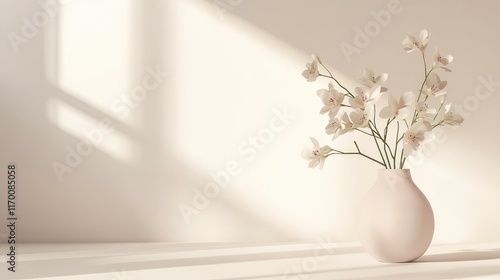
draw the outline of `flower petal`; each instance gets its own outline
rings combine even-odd
[[[389,106],[382,108],[383,109],[379,112],[379,116],[384,119],[390,119],[395,116],[395,111],[390,107]]]
[[[322,156],[323,156],[333,150],[332,148],[327,145],[326,145],[322,147],[321,146],[320,152]]]
[[[401,100],[402,102],[401,107],[407,107],[411,105],[414,102],[415,98],[415,94],[414,96],[413,92],[406,92],[402,94]]]
[[[377,80],[376,84],[380,85],[386,82],[388,78],[388,74],[387,73],[383,73],[377,77]]]
[[[398,115],[397,113],[396,119],[402,120],[405,119],[409,116],[410,110],[406,107],[407,108],[402,108],[398,110]]]
[[[374,75],[374,71],[365,68],[363,71],[363,77],[369,80],[371,80]]]
[[[319,170],[322,170],[324,166],[325,159],[324,158],[320,158],[319,161]]]
[[[413,148],[410,143],[404,143],[403,147],[404,151],[404,156],[405,158],[409,156],[413,151]]]
[[[325,114],[330,111],[331,107],[327,106],[323,106],[320,111],[319,113],[321,114]]]
[[[314,148],[319,150],[320,148],[318,140],[312,137],[310,137],[310,139],[313,144]]]
[[[368,94],[369,95],[369,99],[367,101],[374,103],[376,103],[383,93],[381,91],[381,87],[379,86],[374,86],[376,87],[372,88]]]
[[[397,109],[398,107],[398,100],[396,96],[394,95],[396,94],[389,94],[388,97],[388,103],[389,107],[394,108],[392,109]]]
[[[311,54],[312,59],[319,62],[320,63],[322,63],[320,56],[317,54]]]
[[[302,158],[306,160],[310,160],[313,159],[312,154],[313,149],[309,147],[307,147],[303,149],[301,153]]]

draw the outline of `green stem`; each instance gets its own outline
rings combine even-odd
[[[373,136],[373,134],[371,134],[358,128],[355,129],[355,130],[365,134],[369,136]]]
[[[328,156],[336,154],[341,155],[360,155],[377,163],[385,167],[385,165],[381,162],[363,153],[357,152],[344,152],[342,153],[333,153],[325,155],[328,157]]]
[[[444,103],[443,101],[440,105],[440,106],[435,115],[433,119],[434,120],[435,120],[440,112],[441,108],[442,109]]]
[[[330,76],[325,75],[321,74],[318,75],[321,76],[333,79],[339,86],[347,92],[350,97],[354,98],[354,97],[350,91],[341,84],[340,83],[337,79],[333,77],[332,73],[328,70],[328,68],[321,63],[321,64],[329,74]]]
[[[398,141],[399,136],[400,126],[399,121],[397,121],[397,125],[396,140],[394,153],[393,160],[394,167],[396,167],[396,160],[398,147],[399,139]]]
[[[404,156],[404,147],[401,151],[400,160],[400,168],[401,170],[404,166],[405,159]]]
[[[384,146],[384,152],[387,159],[388,165],[390,170],[392,168],[391,164],[390,159],[387,153],[387,146],[388,146],[386,142],[387,136],[388,127],[390,123],[390,120],[388,120],[385,128],[384,129],[384,136],[382,142],[383,140]]]
[[[337,154],[344,155],[360,155],[377,163],[385,167],[384,163],[381,162],[361,152],[356,142],[354,140],[355,147],[356,145],[357,152],[344,152],[337,150],[331,150],[335,152],[334,153],[330,153],[324,156],[327,157]]]
[[[382,152],[380,148],[379,144],[376,137],[375,136],[375,131],[372,127],[373,124],[370,120],[369,122],[369,127],[372,132],[372,135],[378,150],[384,164],[383,164],[387,169],[387,165]],[[381,139],[380,135],[381,134],[377,133],[380,139]]]
[[[397,141],[398,144],[403,138],[405,136],[403,135],[400,137],[399,138]]]
[[[387,161],[389,164],[389,168],[393,168],[390,165],[390,158],[388,154],[387,153],[387,149],[388,147],[391,157],[393,156],[392,151],[390,147],[387,143],[386,138],[387,138],[386,134],[386,130],[388,126],[388,124],[390,124],[394,118],[392,120],[388,120],[388,123],[385,128],[384,131],[385,136],[383,138],[382,135],[376,126],[375,123],[372,123],[374,129],[372,129],[372,132],[377,134],[378,138],[383,142],[384,147],[384,151]],[[383,155],[382,156],[383,158]]]
[[[422,56],[424,64],[424,75],[425,77],[420,88],[418,97],[416,102],[417,104],[420,100],[422,94],[423,88],[425,84],[427,79],[430,74],[434,69],[431,69],[427,74],[427,66],[425,58],[425,53],[422,52]],[[415,109],[412,120],[412,124],[414,124],[416,120],[417,114],[417,109]]]
[[[360,151],[358,144],[357,144],[355,140],[354,143],[359,154],[373,161],[378,163],[379,164],[384,166],[385,168],[385,166],[386,165],[381,162],[373,158],[368,156]]]
[[[404,119],[404,121],[406,125],[407,129],[409,129],[409,127],[408,123],[406,119]]]
[[[442,121],[441,121],[437,124],[432,126],[432,130],[433,129],[438,126],[442,124],[444,122]]]
[[[427,72],[427,66],[425,58],[425,54],[423,51],[422,54],[424,65],[424,74],[428,73]]]

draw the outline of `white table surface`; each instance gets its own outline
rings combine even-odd
[[[454,244],[432,245],[424,256],[415,262],[399,264],[379,263],[364,253],[358,244],[323,244],[326,249],[320,247],[319,243],[282,243],[276,244],[242,243],[104,243],[102,244],[18,244],[17,273],[8,272],[6,262],[6,244],[1,244],[0,279],[31,279],[126,280],[177,280],[190,279],[249,280],[292,279],[296,280],[317,279],[379,279],[384,280],[403,279],[500,279],[500,243],[480,244]],[[320,255],[315,260],[314,255]]]

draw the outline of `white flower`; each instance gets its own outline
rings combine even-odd
[[[415,38],[412,34],[408,33],[405,39],[402,42],[403,47],[404,45],[404,50],[408,53],[418,49],[419,50],[423,53],[425,51],[428,41],[430,35],[425,29],[421,31],[418,39]]]
[[[439,95],[440,100],[440,104],[444,104],[447,98],[447,94],[445,94],[440,96]]]
[[[435,97],[440,97],[444,98],[445,94],[446,96],[446,91],[442,90],[446,87],[447,83],[446,81],[441,81],[438,75],[434,73],[431,73],[427,78],[425,85],[426,87],[423,93],[427,95],[431,95]]]
[[[333,139],[332,140],[336,139],[341,133],[342,131],[342,125],[340,120],[334,116],[335,115],[330,114],[330,118],[328,123],[325,129],[327,135],[333,135]]]
[[[426,133],[432,130],[431,124],[427,121],[421,119],[412,125],[405,133],[403,138],[404,144],[404,156],[406,157],[410,155],[414,151],[418,150],[421,142],[424,141]]]
[[[380,86],[376,86],[372,88],[371,89],[367,87],[356,87],[355,90],[355,98],[349,98],[348,100],[350,105],[355,109],[360,109],[364,110],[365,109],[367,104],[369,103],[374,104],[376,103],[383,93],[381,92],[381,88]]]
[[[341,135],[346,133],[352,131],[354,125],[350,119],[347,113],[345,112],[344,112],[341,118],[342,124],[342,129],[340,133]]]
[[[449,55],[443,56],[441,56],[436,47],[436,52],[435,52],[433,64],[433,68],[441,68],[445,70],[446,71],[451,72],[451,70],[445,67],[447,65],[453,61],[453,56]]]
[[[307,63],[306,66],[307,69],[302,72],[302,76],[307,79],[308,82],[312,82],[316,80],[317,79],[319,75],[319,71],[318,67],[319,59],[318,57],[313,55],[313,60],[311,63]]]
[[[322,64],[322,61],[319,55],[317,54],[311,54],[311,58],[312,56],[313,60],[318,61],[318,63]]]
[[[369,88],[373,88],[375,86],[381,86],[388,79],[388,75],[387,73],[383,73],[377,76],[372,70],[368,69],[364,69],[363,74],[363,76],[359,78],[359,81],[365,86]],[[382,87],[381,91],[383,92],[387,91],[387,89]]]
[[[348,101],[352,108],[364,110],[366,105],[367,100],[369,99],[369,94],[367,93],[371,90],[370,89],[366,87],[356,87],[355,90],[355,98],[349,98]]]
[[[417,114],[417,118],[421,118],[426,120],[429,121],[433,120],[437,112],[438,111],[434,108],[429,108],[429,106],[425,101],[421,101],[417,104],[416,108]]]
[[[358,128],[364,128],[368,126],[368,123],[370,119],[371,107],[366,107],[365,110],[357,109],[355,111],[351,112],[349,116],[353,124],[353,127]]]
[[[455,112],[454,108],[450,105],[452,104],[448,104],[446,105],[445,106],[445,112],[443,120],[441,123],[441,124],[445,125],[449,125],[453,126],[456,125],[460,125],[464,120],[464,118]]]
[[[305,159],[309,161],[309,168],[313,168],[319,165],[319,167],[320,171],[323,167],[327,152],[333,151],[331,150],[333,149],[326,145],[320,148],[319,143],[315,138],[311,137],[311,142],[313,143],[313,147],[311,148],[305,148],[302,152],[302,157]]]
[[[332,83],[329,83],[329,88],[328,90],[324,89],[318,90],[317,93],[324,105],[324,107],[320,110],[320,114],[324,114],[328,112],[334,116],[336,115],[340,108],[344,99],[344,94],[339,92],[335,90]]]
[[[372,104],[375,104],[379,99],[382,95],[383,93],[387,91],[387,88],[379,87],[381,86],[377,85],[370,89],[370,90],[368,93],[369,97],[367,101],[368,102]]]
[[[407,92],[397,96],[394,94],[390,94],[388,97],[388,106],[384,107],[379,114],[380,118],[389,119],[395,118],[399,120],[405,119],[409,115],[410,111],[408,107],[411,105],[414,100],[414,96],[412,92]]]

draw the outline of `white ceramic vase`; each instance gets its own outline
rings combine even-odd
[[[413,182],[409,169],[380,169],[375,185],[367,193],[362,200],[357,213],[357,232],[363,247],[369,255],[381,262],[409,262],[417,259],[425,253],[431,242],[434,231],[434,215],[430,204],[425,196]]]

